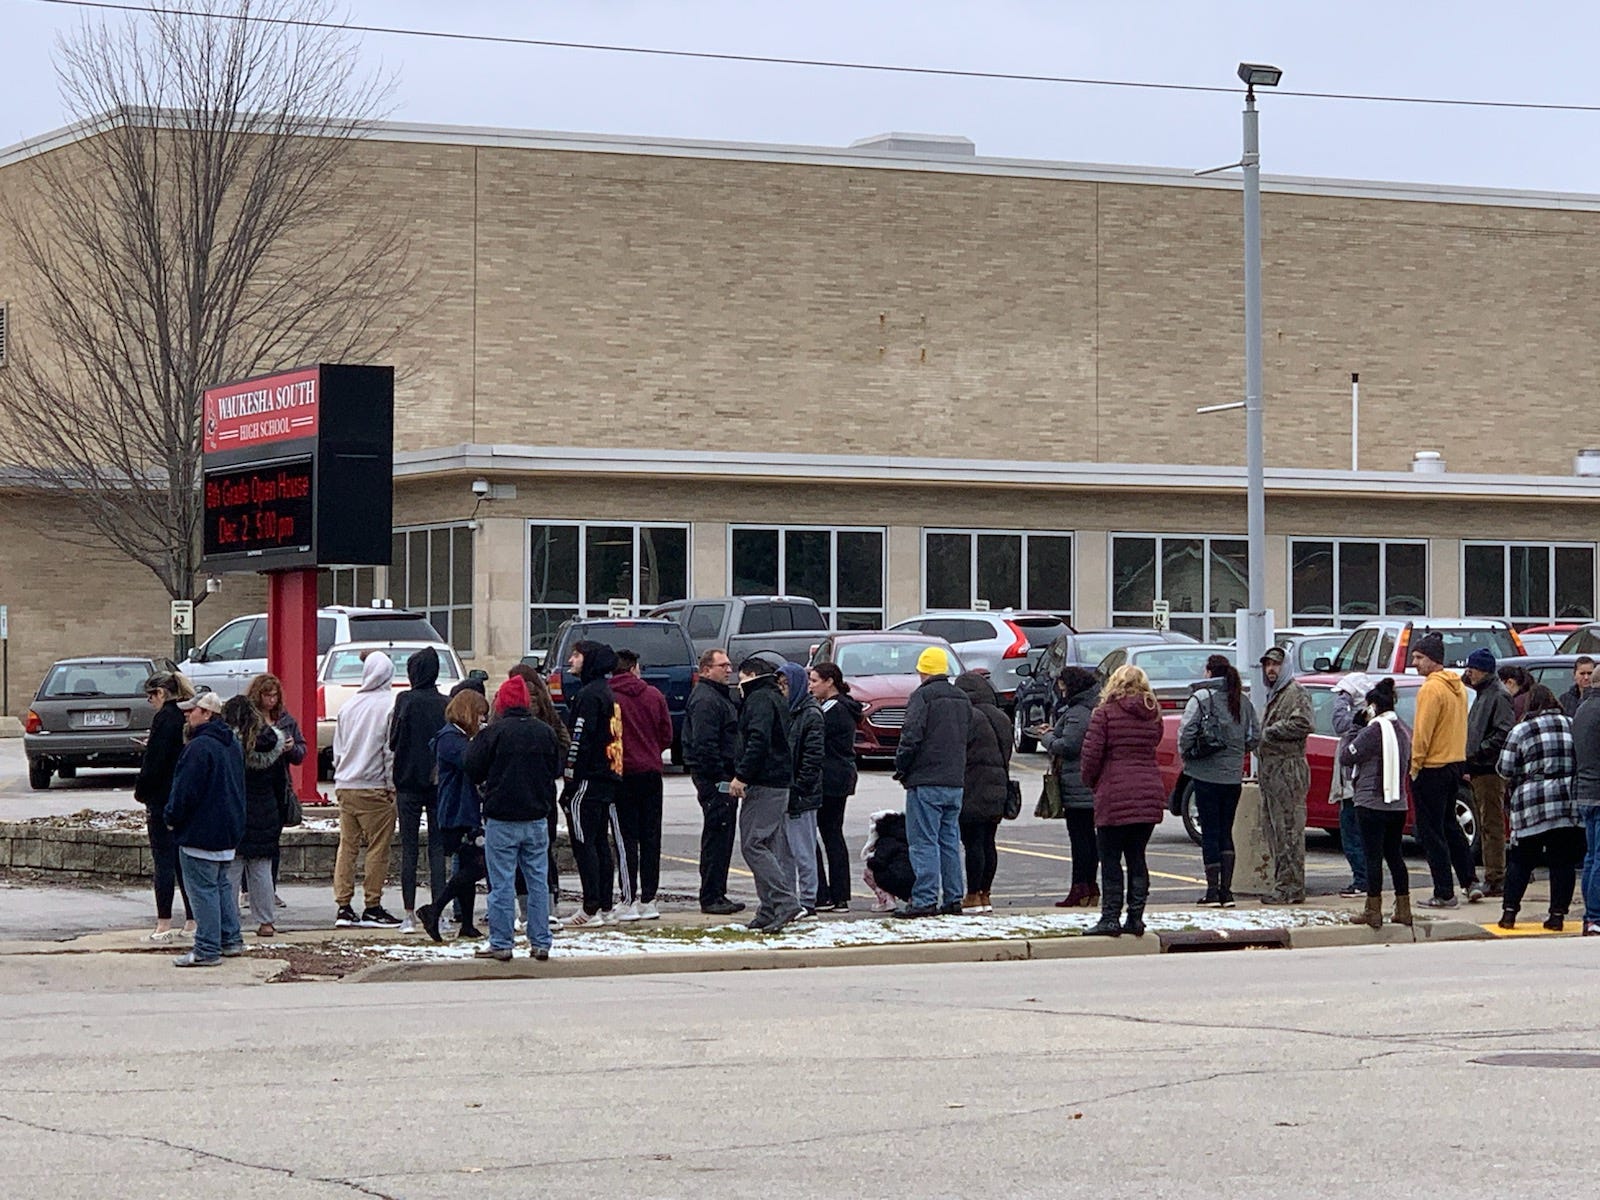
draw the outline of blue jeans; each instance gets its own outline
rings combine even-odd
[[[907,789],[906,815],[910,860],[915,875],[911,903],[913,908],[938,908],[941,904],[941,888],[944,904],[960,904],[964,895],[962,857],[959,822],[963,791],[960,787],[917,786]]]
[[[513,947],[516,910],[516,875],[519,865],[527,888],[527,933],[531,946],[550,949],[552,942],[549,920],[549,896],[547,886],[547,860],[549,833],[547,819],[541,818],[531,821],[516,822],[486,819],[484,851],[490,887],[487,905],[491,948],[509,950]]]
[[[186,889],[196,926],[193,948],[194,957],[201,961],[214,961],[220,958],[222,949],[243,945],[237,901],[237,887],[228,881],[230,862],[196,858],[180,849],[179,856]]]
[[[1340,817],[1339,828],[1342,848],[1351,870],[1354,889],[1360,892],[1368,891],[1367,864],[1361,827],[1354,802],[1348,799],[1340,801]]]
[[[1580,808],[1584,819],[1587,847],[1582,870],[1581,883],[1584,906],[1584,920],[1586,924],[1600,923],[1600,806]]]

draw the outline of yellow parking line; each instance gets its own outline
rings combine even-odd
[[[1057,854],[1049,854],[997,843],[997,849],[1004,852],[1068,863],[1072,862],[1070,857]],[[1151,870],[1149,871],[1150,877],[1197,884],[1206,884],[1207,880]]]
[[[1147,858],[1157,856],[1178,858],[1188,861],[1193,859],[1193,852],[1187,853],[1146,849]],[[1027,846],[1045,849],[1061,849],[1057,843],[1037,843],[1029,841],[1013,841],[1007,844],[1015,846]]]
[[[698,867],[698,859],[688,858],[663,853],[659,856],[663,859]],[[739,875],[749,878],[753,878],[753,874],[745,869],[730,865],[730,873]]]

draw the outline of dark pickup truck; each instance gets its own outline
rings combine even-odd
[[[821,610],[813,600],[804,597],[784,596],[728,596],[685,600],[657,607],[650,614],[651,618],[662,617],[678,622],[686,629],[697,654],[711,648],[725,649],[735,665],[758,651],[771,650],[802,666],[809,661],[812,650],[829,632]]]
[[[567,660],[577,642],[588,640],[604,643],[614,650],[630,649],[639,655],[642,677],[665,696],[673,724],[672,763],[682,764],[681,733],[687,699],[697,679],[697,655],[681,625],[669,620],[641,619],[589,619],[568,621],[560,625],[545,663],[552,700],[561,710],[579,685],[565,668]]]

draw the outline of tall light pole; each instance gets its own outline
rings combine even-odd
[[[1248,603],[1244,628],[1236,630],[1242,665],[1252,668],[1272,642],[1273,631],[1268,627],[1265,578],[1265,496],[1264,485],[1259,131],[1254,88],[1278,86],[1282,70],[1265,64],[1240,63],[1237,74],[1247,87],[1243,116],[1243,151],[1242,155],[1244,220],[1245,314],[1245,383],[1247,502]],[[1264,704],[1264,689],[1252,689],[1258,706]]]

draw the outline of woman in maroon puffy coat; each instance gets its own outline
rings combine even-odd
[[[1149,892],[1149,875],[1144,853],[1152,831],[1165,812],[1165,796],[1155,754],[1164,732],[1159,707],[1144,671],[1134,665],[1118,667],[1105,686],[1089,724],[1080,760],[1081,777],[1094,793],[1094,814],[1102,877],[1102,908],[1100,921],[1085,933],[1092,935],[1117,936],[1125,932],[1141,937],[1145,931],[1143,916]],[[1120,923],[1124,890],[1124,861],[1127,875],[1127,919]]]

